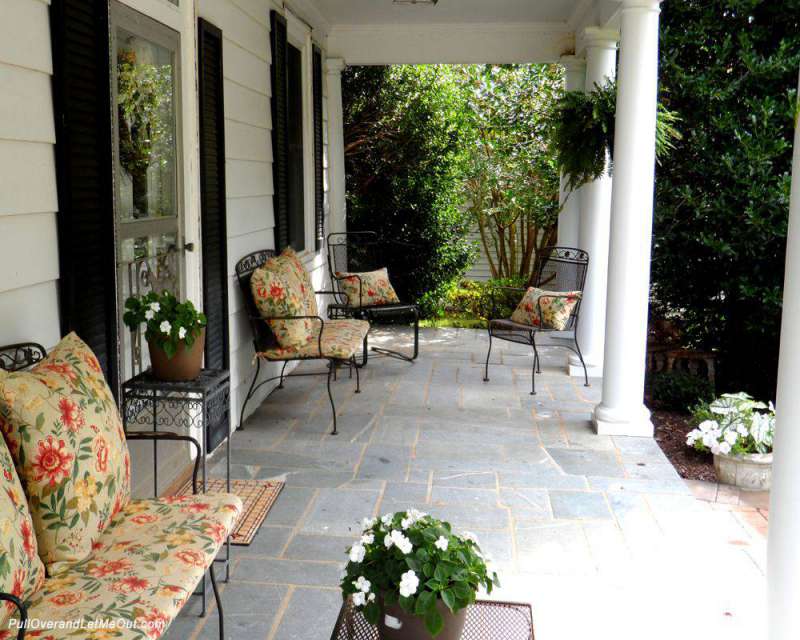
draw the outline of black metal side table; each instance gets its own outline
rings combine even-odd
[[[148,370],[123,383],[121,409],[125,432],[150,428],[154,431],[185,430],[200,429],[202,433],[202,492],[207,492],[207,470],[206,466],[208,455],[224,442],[226,449],[226,490],[231,491],[231,467],[229,430],[230,418],[230,371],[221,369],[203,369],[199,377],[193,381],[170,382],[156,379]],[[226,542],[225,557],[214,560],[225,565],[225,581],[229,581],[230,555],[230,536]],[[154,465],[154,494],[158,496],[158,443],[153,441]],[[205,610],[205,575],[202,584],[203,614]]]

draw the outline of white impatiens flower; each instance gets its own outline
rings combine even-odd
[[[391,535],[387,534],[384,539],[384,544],[387,549],[391,548],[394,544],[394,541]]]
[[[364,593],[369,593],[371,589],[371,582],[364,577],[365,576],[360,576],[353,584],[355,588]]]
[[[713,453],[720,453],[724,455],[730,454],[731,450],[731,445],[726,441],[722,441],[718,446],[718,451]]]
[[[151,310],[156,313],[160,311],[160,303],[156,302],[152,302],[149,306],[150,310]]]
[[[704,433],[702,440],[703,445],[709,448],[712,448],[718,444],[717,434],[713,433]]]
[[[376,598],[376,597],[375,593],[369,593],[367,600],[370,602],[374,601]]]
[[[441,535],[434,544],[436,547],[442,551],[447,551],[449,544],[448,539]]]
[[[370,533],[362,535],[361,539],[361,543],[364,545],[369,545],[373,543],[374,541],[374,534]]]
[[[688,446],[694,446],[697,440],[702,439],[703,433],[698,429],[694,429],[687,434],[686,442]]]
[[[150,320],[151,320],[155,317],[155,313],[152,309],[148,309],[145,313],[145,319],[149,321]]]
[[[712,420],[705,420],[699,424],[698,428],[700,432],[705,433],[718,429],[719,425],[716,421]]]
[[[724,439],[726,443],[732,446],[736,443],[739,437],[739,433],[736,430],[730,429],[724,433]]]
[[[352,595],[352,601],[354,606],[358,607],[365,606],[367,599],[365,593],[361,592],[357,592]]]
[[[183,339],[187,336],[187,332],[186,328],[182,327],[180,327],[178,333],[178,335],[179,339]]]
[[[367,530],[372,528],[377,522],[377,518],[364,518],[362,521],[362,530],[366,531]]]
[[[381,521],[383,525],[388,527],[392,522],[393,518],[393,514],[386,513],[383,517],[382,515]]]
[[[366,553],[365,547],[362,544],[358,543],[352,546],[349,555],[350,561],[356,563],[360,563],[364,560]]]
[[[159,327],[161,332],[165,334],[169,334],[171,331],[171,324],[169,321],[165,320],[161,322],[160,327]]]
[[[403,530],[407,530],[413,523],[413,521],[411,517],[406,517],[401,520],[401,526]]]
[[[399,590],[401,597],[409,597],[415,594],[419,585],[419,579],[413,570],[410,570],[402,575]]]
[[[391,539],[391,543],[384,542],[388,549],[394,544],[399,548],[402,553],[407,554],[411,553],[413,549],[413,546],[411,542],[407,537],[403,535],[401,531],[394,530],[386,537]]]

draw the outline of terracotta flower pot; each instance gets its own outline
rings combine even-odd
[[[380,640],[431,640],[432,636],[427,630],[423,619],[414,615],[405,613],[397,604],[386,608],[379,620],[378,629]],[[446,607],[442,601],[437,601],[437,607],[444,620],[444,626],[440,634],[436,636],[436,640],[460,640],[466,621],[467,608],[461,609],[454,614]]]
[[[195,339],[191,347],[187,347],[183,340],[179,345],[176,352],[172,358],[168,358],[167,355],[161,347],[148,340],[148,344],[153,376],[160,380],[167,381],[188,381],[196,379],[201,371],[205,340],[205,328],[202,328],[199,335]]]

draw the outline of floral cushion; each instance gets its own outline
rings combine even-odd
[[[319,327],[314,333],[312,341],[300,347],[279,347],[261,352],[259,356],[272,360],[279,360],[289,358],[333,358],[346,360],[350,358],[362,348],[364,339],[369,331],[370,326],[368,321],[347,319],[339,320],[326,320],[322,332],[321,353],[319,343]]]
[[[83,621],[84,627],[49,632],[54,640],[63,638],[137,640],[160,637],[177,614],[208,568],[233,527],[242,508],[240,498],[230,494],[202,494],[134,501],[130,503],[118,514],[94,545],[92,555],[48,579],[41,591],[28,601],[30,618],[48,621]],[[89,622],[101,628],[90,631]]]
[[[40,589],[45,577],[44,567],[37,553],[38,547],[34,532],[34,527],[25,496],[11,457],[3,439],[0,437],[0,467],[3,477],[0,481],[3,490],[0,494],[0,592],[14,595],[23,600],[27,599]],[[16,609],[12,603],[0,603],[0,627]]]
[[[374,271],[358,273],[340,272],[336,273],[341,291],[348,296],[348,304],[353,307],[358,307],[398,303],[399,299],[389,280],[387,268]]]
[[[310,275],[292,247],[288,247],[282,252],[281,257],[285,259],[288,267],[300,281],[306,308],[306,315],[318,315],[318,308],[316,302],[316,298],[311,280]]]
[[[309,319],[287,320],[271,320],[267,318],[314,315],[308,312],[307,301],[304,289],[305,285],[292,264],[292,258],[282,255],[268,260],[263,266],[255,270],[251,278],[251,288],[256,306],[262,316],[266,319],[280,346],[287,348],[297,348],[306,345],[313,337],[313,325],[318,323]]]
[[[130,460],[120,418],[113,398],[94,353],[72,332],[57,345],[49,356],[28,372],[0,373],[0,424],[24,488],[32,516],[40,555],[50,574],[89,555],[93,544],[116,513],[129,502]]]
[[[545,329],[561,331],[565,329],[572,313],[582,295],[580,291],[556,292],[530,287],[512,315],[511,320],[515,322]]]

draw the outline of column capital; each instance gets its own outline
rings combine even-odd
[[[622,11],[634,10],[659,12],[662,0],[622,0]]]
[[[346,63],[344,59],[340,58],[327,58],[325,61],[325,65],[326,73],[332,75],[339,75],[345,69]]]
[[[619,31],[612,29],[606,29],[594,26],[590,26],[585,28],[581,34],[581,38],[583,45],[587,48],[594,48],[611,49],[616,50],[620,37]]]

